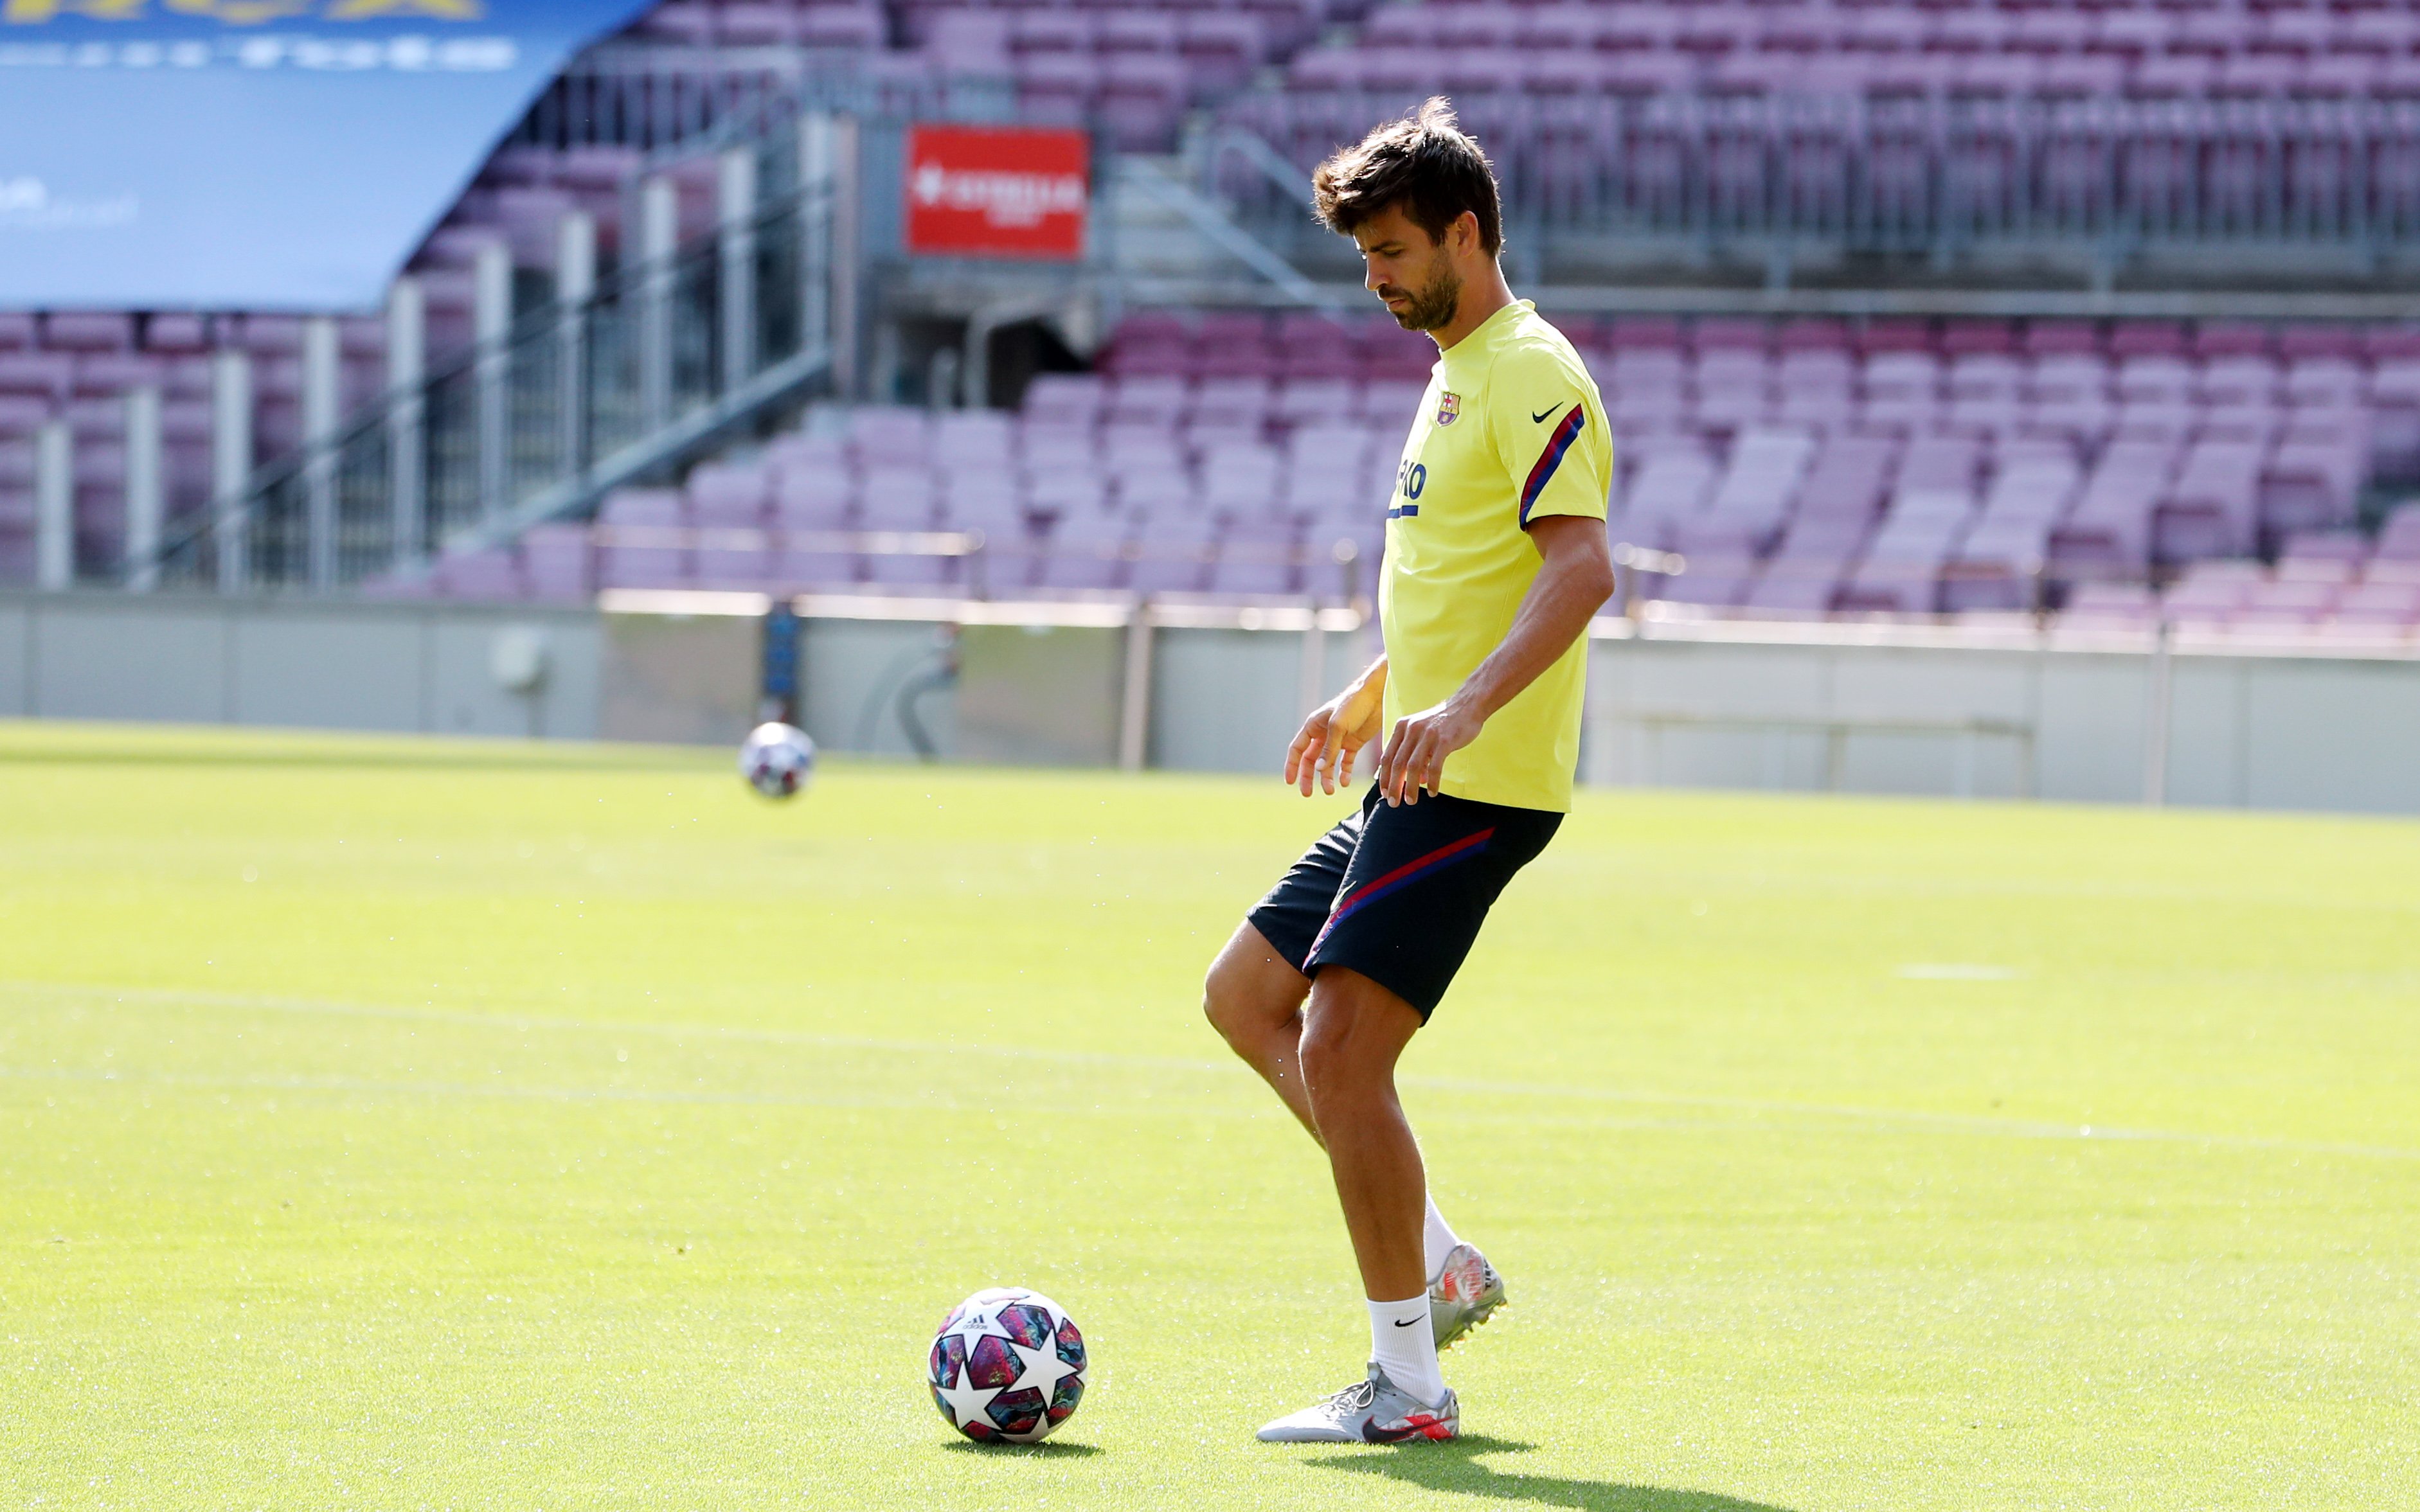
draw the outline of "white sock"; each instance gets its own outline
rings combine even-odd
[[[1398,1386],[1427,1406],[1441,1404],[1445,1391],[1435,1346],[1428,1295],[1424,1293],[1402,1302],[1368,1301],[1373,1335],[1373,1359]]]
[[[1433,1284],[1442,1273],[1447,1256],[1460,1242],[1438,1210],[1432,1196],[1427,1201],[1424,1224],[1423,1245],[1426,1275]]]

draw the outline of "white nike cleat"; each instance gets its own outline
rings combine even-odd
[[[1273,1443],[1388,1443],[1454,1439],[1459,1431],[1458,1399],[1450,1387],[1440,1404],[1426,1407],[1392,1382],[1381,1366],[1373,1361],[1364,1381],[1312,1406],[1269,1423],[1257,1431],[1259,1441]]]
[[[1468,1243],[1459,1243],[1448,1254],[1441,1273],[1429,1288],[1431,1317],[1436,1348],[1442,1353],[1474,1328],[1487,1321],[1493,1312],[1508,1302],[1504,1283],[1481,1252]]]

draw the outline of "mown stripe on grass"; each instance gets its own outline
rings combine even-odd
[[[314,999],[0,980],[0,992],[97,997],[116,1008],[176,1008],[429,1023],[516,1032],[555,1032],[597,1037],[639,1034],[681,1041],[705,1040],[923,1056],[986,1057],[1233,1075],[1231,1062],[1013,1045],[884,1039],[736,1026],[473,1013],[438,1009],[353,1004]],[[1566,1100],[1683,1107],[1866,1123],[1911,1133],[2030,1140],[2165,1144],[2241,1150],[2407,1161],[2420,1160],[2420,1149],[2170,1130],[2071,1124],[1834,1103],[1660,1092],[1637,1089],[1429,1076],[1404,1076],[1401,1086],[1426,1090],[1521,1100]],[[976,1104],[904,1100],[827,1103],[781,1095],[653,1092],[633,1088],[503,1088],[447,1083],[388,1083],[343,1078],[295,1078],[296,1090],[326,1082],[328,1090],[459,1091],[465,1095],[510,1095],[564,1100],[761,1103],[767,1105],[890,1107],[971,1107]],[[96,1072],[93,1081],[130,1079]]]
[[[203,1076],[187,1074],[0,1067],[0,1082],[201,1092],[312,1093],[411,1099],[752,1107],[780,1109],[1046,1116],[1054,1119],[1075,1116],[1124,1119],[1140,1113],[1188,1119],[1221,1119],[1246,1122],[1284,1118],[1280,1107],[1220,1107],[1150,1098],[1094,1105],[1021,1098],[1013,1104],[970,1101],[942,1092],[922,1097],[828,1096],[789,1093],[722,1092],[645,1088],[589,1088],[435,1081],[404,1081],[326,1075]],[[1466,1118],[1454,1121],[1467,1123],[1515,1122],[1524,1128],[1575,1127],[1594,1131],[1769,1134],[1781,1131],[1803,1135],[1805,1129],[1779,1130],[1770,1122],[1668,1118],[1563,1119],[1523,1118]],[[1834,1133],[1889,1134],[1899,1130],[1852,1130]]]

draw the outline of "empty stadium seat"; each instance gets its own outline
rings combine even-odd
[[[2352,526],[2365,489],[2393,461],[2387,411],[2420,408],[2420,375],[2393,337],[2335,330],[2126,323],[1669,321],[1569,321],[1606,393],[1621,463],[1608,517],[1613,539],[1683,553],[1687,571],[1644,584],[1650,593],[1727,613],[2000,612],[2067,602],[2079,624],[2139,625],[2156,616],[2228,634],[2405,633],[2420,621],[2420,509],[2394,514],[2374,542]],[[692,472],[682,491],[626,490],[607,500],[590,548],[573,526],[522,544],[516,591],[535,597],[572,597],[582,584],[909,592],[1207,594],[1240,598],[1339,593],[1338,540],[1375,563],[1378,520],[1422,384],[1385,318],[1141,312],[1111,333],[1102,374],[1043,375],[1017,413],[868,407]],[[980,532],[981,559],[864,546],[867,532]],[[1320,340],[1351,357],[1351,374],[1287,378],[1288,352]],[[2278,555],[2274,568],[2242,562],[2256,548]],[[2179,580],[2164,598],[2145,581],[2173,572]]]

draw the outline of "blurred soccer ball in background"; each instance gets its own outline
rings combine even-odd
[[[752,730],[740,749],[737,765],[744,779],[760,794],[771,798],[786,798],[805,787],[812,774],[815,751],[812,740],[797,727],[770,721]]]
[[[1065,1310],[1047,1297],[1025,1288],[1006,1288],[980,1290],[950,1312],[934,1341],[928,1360],[928,1383],[939,1410],[956,1430],[978,1442],[1037,1443],[1073,1416],[1086,1385],[1087,1354],[1082,1335]]]

